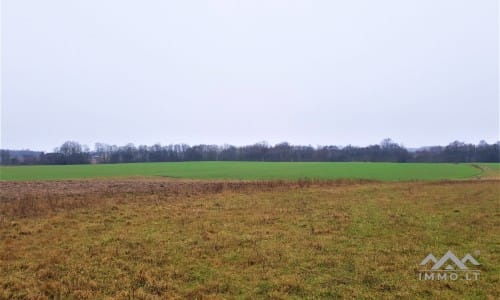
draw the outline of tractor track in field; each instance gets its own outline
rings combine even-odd
[[[483,177],[481,176],[485,173],[485,169],[481,166],[477,164],[473,163],[470,165],[475,168],[480,170],[482,172],[479,174],[475,176]]]

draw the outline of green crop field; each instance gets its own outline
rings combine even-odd
[[[386,181],[415,180],[462,179],[481,175],[485,169],[492,171],[499,170],[499,164],[484,164],[483,170],[470,164],[424,163],[318,163],[292,162],[288,163],[278,162],[180,162],[176,163],[141,163],[119,164],[36,166],[16,166],[0,167],[0,180],[54,180],[108,177],[155,176],[178,178],[209,179],[259,180],[313,178],[318,179],[332,179],[345,178],[382,180]]]

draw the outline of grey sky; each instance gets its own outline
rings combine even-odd
[[[92,147],[95,142],[118,144],[188,143],[245,144],[266,140],[272,144],[283,141],[299,144],[368,145],[390,137],[408,147],[447,143],[457,139],[475,143],[482,139],[492,142],[499,139],[499,87],[498,66],[499,44],[498,5],[496,0],[459,0],[271,1],[188,1],[2,0],[2,97],[1,144],[3,148],[51,150],[66,140],[77,140]]]

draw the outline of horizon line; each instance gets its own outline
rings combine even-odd
[[[94,142],[92,149],[88,144],[79,142],[75,140],[68,140],[50,150],[41,150],[29,148],[6,148],[0,147],[0,150],[13,151],[27,151],[48,153],[53,152],[62,145],[67,142],[75,142],[84,147],[88,147],[91,153],[97,144],[101,144],[109,146],[123,147],[129,145],[133,145],[134,147],[145,146],[150,147],[156,145],[164,146],[177,145],[186,145],[190,147],[198,146],[202,145],[223,147],[225,146],[242,147],[258,145],[266,145],[269,147],[274,147],[281,144],[287,144],[290,146],[295,146],[312,147],[316,149],[322,147],[328,147],[332,146],[342,148],[348,147],[348,146],[360,148],[379,145],[380,146],[383,142],[387,140],[394,144],[406,149],[419,149],[435,147],[445,147],[456,142],[466,144],[479,145],[482,141],[489,145],[492,145],[500,143],[500,138],[497,140],[491,143],[483,139],[476,143],[463,141],[456,139],[446,144],[438,144],[409,147],[390,138],[386,138],[377,143],[371,143],[363,145],[355,144],[320,144],[312,145],[311,143],[307,144],[296,143],[296,144],[285,141],[275,143],[271,143],[264,140],[246,144],[216,143],[186,143],[182,142],[174,143],[163,143],[159,142],[151,144],[129,142],[121,144],[101,142]]]

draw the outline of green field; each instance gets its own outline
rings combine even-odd
[[[408,180],[427,180],[471,178],[483,174],[482,170],[470,164],[420,163],[330,163],[320,162],[316,163],[296,162],[180,162],[176,163],[140,163],[118,164],[82,165],[32,166],[16,166],[0,167],[0,180],[54,180],[108,177],[155,176],[178,178],[211,179],[258,180],[312,178],[319,179],[335,179],[342,178],[369,179],[389,181]],[[484,164],[491,170],[498,169],[499,164]]]

